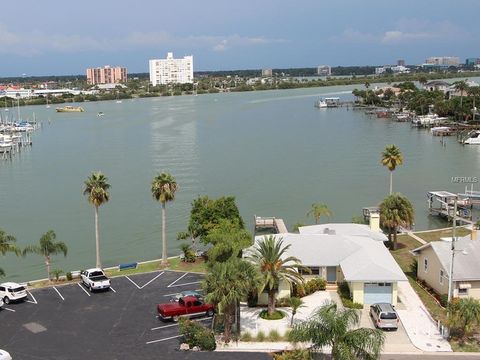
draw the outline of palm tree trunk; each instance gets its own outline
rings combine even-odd
[[[51,267],[50,260],[48,256],[45,256],[45,260],[46,268],[47,268],[48,280],[51,281]]]
[[[389,193],[391,196],[393,189],[393,171],[390,171],[390,189]]]
[[[162,201],[162,262],[161,260],[162,265],[166,265],[168,263],[167,260],[167,248],[166,229],[166,203]]]
[[[230,342],[231,336],[231,330],[233,321],[232,320],[233,317],[232,314],[233,307],[231,303],[225,307],[224,316],[224,339],[225,343],[226,343]]]
[[[269,289],[268,292],[268,315],[272,315],[275,311],[275,289]]]
[[[393,250],[396,250],[397,248],[397,230],[396,228],[394,229],[393,238],[394,238],[393,245]]]
[[[290,327],[293,327],[294,321],[294,317],[296,313],[296,311],[292,311],[292,313]]]
[[[100,256],[100,249],[99,230],[98,211],[98,206],[95,206],[95,229],[96,249],[96,267],[101,269],[102,268]]]

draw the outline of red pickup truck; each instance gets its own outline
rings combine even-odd
[[[194,296],[186,296],[179,299],[178,302],[170,302],[157,305],[157,309],[159,318],[163,320],[172,319],[175,323],[181,316],[188,317],[199,316],[204,315],[209,316],[213,316],[214,312],[214,306],[210,304],[206,304],[201,300]]]

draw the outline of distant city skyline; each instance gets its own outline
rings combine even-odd
[[[464,63],[466,58],[480,57],[480,33],[475,10],[477,4],[476,0],[440,1],[434,2],[407,0],[401,2],[373,0],[364,3],[353,0],[326,2],[307,0],[296,2],[274,0],[231,2],[216,0],[195,1],[185,0],[179,8],[172,2],[160,2],[153,0],[138,0],[134,6],[119,6],[116,0],[85,0],[77,6],[66,6],[65,1],[53,0],[42,2],[26,0],[2,4],[2,14],[11,14],[0,19],[0,76],[84,75],[86,68],[115,64],[125,65],[129,73],[148,73],[150,59],[163,58],[168,51],[178,56],[193,55],[195,59],[194,71],[204,71],[303,67],[395,64],[398,59],[405,59],[406,64],[420,64],[430,57],[452,56]]]

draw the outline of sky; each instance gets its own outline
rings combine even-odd
[[[395,64],[398,59],[405,59],[407,64],[422,64],[428,56],[459,56],[462,62],[468,57],[480,57],[480,24],[478,20],[478,0],[364,0],[255,0],[183,0],[173,1],[151,0],[122,1],[118,0],[85,0],[73,2],[54,0],[24,0],[2,2],[0,21],[0,76],[28,76],[85,74],[86,68],[106,65],[127,67],[129,73],[148,72],[148,59],[166,58],[167,52],[173,52],[175,57],[194,55],[194,71],[276,68],[312,67],[325,64],[335,66]]]

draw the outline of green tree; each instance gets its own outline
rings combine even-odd
[[[393,184],[393,172],[397,166],[403,164],[403,156],[400,150],[394,145],[388,145],[382,153],[381,161],[382,165],[387,167],[390,172],[390,194],[392,194]]]
[[[468,84],[463,80],[462,81],[458,81],[454,83],[454,86],[457,91],[460,91],[460,108],[464,107],[463,106],[463,98],[464,92],[466,92],[468,88]]]
[[[283,241],[281,238],[277,240],[274,236],[266,236],[256,244],[249,255],[250,261],[257,266],[262,277],[262,283],[260,291],[266,290],[268,294],[268,314],[271,315],[275,312],[275,296],[282,281],[288,282],[290,285],[303,283],[303,279],[297,269],[301,267],[301,262],[298,258],[291,256],[285,256],[291,245],[283,246]]]
[[[92,173],[87,179],[84,183],[85,187],[83,193],[84,195],[88,195],[88,201],[94,206],[95,212],[95,233],[96,255],[96,267],[101,268],[100,246],[99,231],[98,210],[101,205],[109,201],[109,193],[108,191],[111,186],[108,182],[107,178],[104,174],[99,171]]]
[[[310,210],[307,214],[307,217],[312,216],[315,220],[315,224],[319,224],[319,223],[321,216],[325,216],[329,217],[333,216],[333,212],[329,209],[327,205],[322,203],[313,203]]]
[[[15,245],[16,239],[13,235],[7,234],[4,230],[0,229],[0,253],[4,256],[8,253],[14,253],[18,256],[22,254],[22,251]],[[0,276],[5,276],[5,272],[1,267],[0,270]]]
[[[224,315],[224,336],[225,342],[229,342],[231,338],[232,326],[235,320],[236,309],[240,301],[244,300],[251,291],[257,289],[260,285],[260,279],[257,271],[253,264],[239,258],[233,258],[227,261],[215,263],[208,271],[204,281],[202,287],[206,294],[206,301],[216,305],[218,311]]]
[[[400,226],[410,228],[414,221],[414,209],[412,203],[405,197],[399,193],[395,193],[386,197],[380,205],[380,221],[382,226],[387,229],[391,247],[394,251],[397,247],[397,231]],[[393,243],[392,240],[392,234],[393,236]]]
[[[290,326],[293,327],[294,320],[294,316],[296,315],[299,308],[305,307],[304,302],[301,298],[295,297],[290,297],[288,300],[288,305],[291,307],[292,311],[291,321]]]
[[[61,241],[56,241],[56,235],[53,230],[49,230],[44,234],[41,237],[38,244],[28,246],[23,250],[23,254],[31,253],[43,256],[47,270],[48,278],[50,282],[52,280],[51,271],[51,259],[52,255],[57,255],[63,253],[64,256],[67,256],[68,249],[66,244]]]
[[[455,299],[448,304],[448,309],[451,316],[449,318],[449,325],[454,329],[453,334],[457,333],[462,339],[472,335],[476,329],[480,326],[480,300],[468,297],[470,298]]]
[[[331,347],[332,358],[336,360],[351,360],[355,359],[370,360],[378,359],[384,343],[385,337],[381,330],[365,328],[356,328],[360,322],[360,317],[358,312],[353,309],[338,309],[336,303],[330,303],[322,306],[314,313],[310,320],[306,321],[295,326],[292,330],[289,336],[290,340],[296,342],[311,342],[314,348],[319,350],[326,346]]]
[[[166,203],[174,200],[177,189],[178,191],[178,186],[175,179],[171,174],[163,172],[155,177],[151,185],[151,191],[154,198],[161,203],[162,215],[161,214],[162,222],[162,265],[166,265],[168,263],[167,258],[167,248],[166,225]]]
[[[476,108],[476,97],[480,95],[480,86],[469,86],[467,90],[467,94],[472,97],[472,120],[475,120]]]

